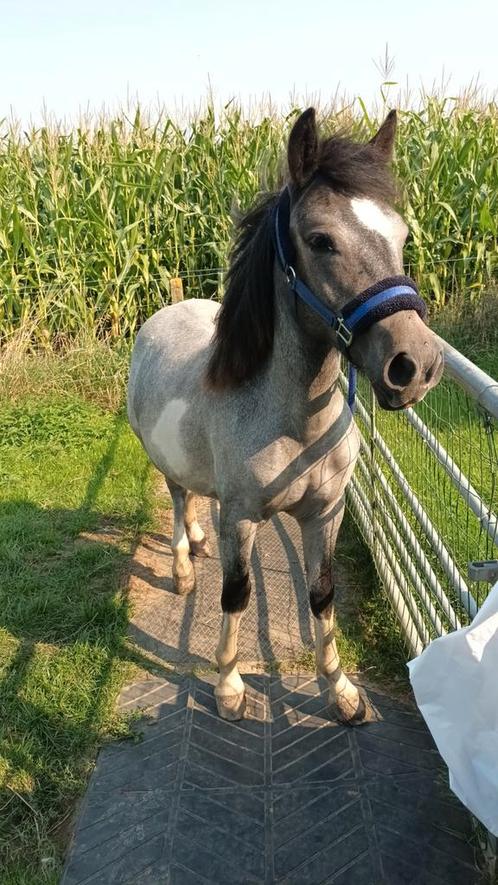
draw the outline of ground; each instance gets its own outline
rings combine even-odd
[[[263,883],[361,885],[398,885],[401,881],[421,885],[477,885],[484,881],[475,863],[471,818],[448,789],[446,769],[415,705],[367,686],[379,721],[357,729],[338,724],[329,705],[327,685],[302,667],[310,658],[311,633],[299,538],[294,521],[281,515],[261,529],[252,560],[254,595],[241,627],[240,666],[247,688],[246,718],[235,723],[219,719],[213,692],[217,676],[209,666],[220,623],[218,598],[221,575],[214,528],[218,512],[212,502],[202,502],[198,510],[215,556],[196,564],[198,589],[185,600],[173,593],[170,513],[165,520],[168,535],[146,533],[135,552],[130,570],[131,635],[141,651],[154,657],[162,676],[146,674],[123,689],[119,702],[122,712],[142,711],[132,730],[134,740],[108,745],[101,754],[79,814],[61,885],[130,885]],[[336,570],[342,622],[355,617],[354,585],[344,568]],[[165,675],[164,661],[175,660],[174,671]],[[273,672],[263,675],[264,660],[270,660]],[[355,674],[364,685],[365,674]]]

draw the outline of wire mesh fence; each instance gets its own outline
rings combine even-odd
[[[36,281],[27,282],[19,277],[8,283],[0,281],[0,343],[21,328],[29,321],[33,328],[33,337],[44,341],[53,334],[72,335],[83,329],[114,338],[132,337],[150,315],[171,302],[171,280],[178,278],[182,280],[186,298],[222,299],[227,268],[223,264],[224,253],[214,253],[210,263],[199,266],[203,254],[192,253],[186,258],[180,256],[173,266],[168,261],[167,252],[152,247],[136,246],[116,255],[112,266],[99,267],[100,252],[85,252],[86,270],[61,262],[56,274],[40,275]],[[443,291],[452,299],[463,297],[463,293],[483,296],[488,292],[497,292],[498,272],[493,255],[484,261],[474,254],[457,258],[431,258],[422,266],[408,264],[406,270],[416,278],[427,276],[437,303],[444,304]]]
[[[447,368],[442,382],[416,408],[393,414],[376,410],[371,389],[365,381],[361,382],[358,400],[357,419],[362,438],[361,453],[349,494],[349,504],[371,550],[384,587],[394,607],[411,653],[418,654],[432,638],[469,623],[484,600],[489,588],[487,581],[475,579],[485,572],[478,568],[471,570],[474,580],[469,577],[469,562],[491,562],[498,558],[498,465],[497,452],[498,384],[446,345]]]

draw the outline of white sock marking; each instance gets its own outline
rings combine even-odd
[[[188,555],[189,549],[189,542],[183,522],[175,522],[172,543],[172,548],[174,552],[178,552],[180,554]]]
[[[358,693],[357,689],[350,681],[340,668],[340,662],[334,634],[334,617],[329,619],[315,618],[316,655],[318,671],[328,679],[331,698],[341,695],[351,702],[354,709],[357,705]],[[336,677],[338,669],[340,676]]]
[[[242,613],[223,613],[223,621],[220,639],[216,652],[216,656],[220,672],[220,678],[215,690],[215,694],[221,697],[244,693],[244,685],[239,673],[237,665],[237,650],[239,625]]]
[[[188,533],[191,540],[195,542],[199,542],[203,540],[205,536],[203,531],[201,527],[197,521],[193,521],[188,527]]]

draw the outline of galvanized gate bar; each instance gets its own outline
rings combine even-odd
[[[443,392],[443,414],[438,411],[438,393],[431,407],[443,422],[448,441],[443,443],[439,436],[439,424],[429,427],[415,409],[409,409],[396,418],[399,428],[388,445],[376,425],[375,401],[370,388],[370,398],[357,396],[357,415],[360,432],[360,453],[357,470],[348,490],[349,504],[370,548],[378,570],[412,653],[417,654],[434,637],[459,627],[477,614],[479,605],[464,576],[468,559],[483,560],[497,558],[498,536],[498,510],[493,505],[498,487],[498,467],[493,421],[498,418],[498,383],[440,338],[445,354],[445,376],[448,382]],[[455,451],[460,451],[472,453],[472,473],[463,471]],[[464,418],[463,425],[453,425],[455,403],[458,419]],[[415,467],[413,487],[410,480],[412,453]],[[487,453],[475,446],[482,446],[482,430],[485,435]],[[475,478],[474,464],[480,469],[481,486]],[[399,461],[395,454],[399,444],[403,445],[403,453]],[[415,437],[416,433],[424,448],[414,446]],[[438,482],[431,488],[432,468]],[[341,374],[341,384],[346,387],[346,378]],[[481,462],[473,460],[481,452]],[[444,509],[433,509],[435,502]]]
[[[434,606],[431,598],[419,576],[416,567],[404,542],[402,537],[388,514],[384,511],[381,517],[386,523],[399,556],[404,564],[413,583],[414,587],[425,606],[427,614],[437,634],[441,635],[447,632]],[[369,476],[367,467],[361,455],[358,460],[358,467],[368,481]],[[381,539],[384,546],[387,542],[386,536],[378,524],[375,529],[377,536]]]
[[[458,384],[467,394],[498,421],[498,382],[478,367],[443,339],[439,338],[444,350],[445,368],[445,374]]]
[[[410,590],[408,583],[403,573],[399,567],[395,552],[380,525],[376,523],[373,530],[375,540],[380,546],[390,568],[397,581],[406,604],[411,614],[411,617],[416,626],[418,634],[426,644],[430,641],[431,637],[417,607],[413,594]],[[371,506],[367,499],[362,487],[358,484],[357,489],[357,493],[363,507],[369,518],[373,523],[373,514]]]
[[[456,629],[462,626],[421,546],[410,524],[404,514],[387,480],[378,465],[374,462],[373,471],[375,479],[380,485],[383,493],[388,500],[389,505],[404,532],[411,547],[416,560],[434,595],[447,617],[452,627]],[[360,431],[360,438],[361,448],[368,452],[367,443]],[[364,462],[363,462],[364,470],[369,470]],[[413,560],[409,561],[414,565]],[[368,480],[371,477],[367,475]]]
[[[441,606],[451,625],[455,629],[461,628],[461,624],[428,559],[401,508],[386,478],[378,466],[374,465],[375,478],[379,483],[386,498],[407,539],[411,546],[416,560],[435,597]],[[362,444],[366,445],[362,436]]]
[[[427,536],[444,570],[467,612],[473,617],[477,612],[477,605],[455,562],[418,498],[413,491],[392,453],[377,430],[375,429],[373,435],[373,441],[383,457],[385,462],[389,466],[398,485],[405,497],[422,529]],[[369,424],[369,416],[362,403],[357,401],[357,410],[365,422]]]
[[[418,656],[424,648],[424,644],[414,624],[403,596],[399,589],[396,579],[384,556],[379,556],[374,540],[373,528],[367,513],[364,509],[358,494],[358,482],[354,476],[348,487],[348,498],[351,509],[371,549],[372,554],[387,595],[391,603],[408,646],[411,655]]]
[[[406,410],[405,414],[408,421],[426,442],[437,459],[450,478],[454,486],[476,516],[494,544],[498,539],[498,518],[483,501],[468,479],[434,435],[416,413],[411,408]]]
[[[396,578],[387,562],[386,558],[378,548],[376,543],[371,519],[365,510],[358,492],[359,486],[356,477],[353,477],[348,488],[348,501],[353,514],[359,525],[369,546],[385,590],[393,608],[410,651],[413,656],[420,654],[424,647],[424,643],[419,634],[403,595],[400,590]]]

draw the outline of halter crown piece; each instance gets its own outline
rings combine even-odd
[[[296,252],[290,237],[289,229],[291,200],[289,189],[285,187],[274,210],[273,234],[276,253],[290,290],[320,317],[336,334],[338,348],[349,359],[349,349],[355,336],[366,331],[375,323],[395,313],[405,310],[415,310],[423,320],[426,315],[426,306],[418,291],[416,284],[411,278],[404,276],[396,276],[383,279],[377,282],[346,303],[338,313],[334,311],[313,293],[297,275],[295,269]],[[356,367],[349,361],[349,373],[348,405],[354,411],[356,388]]]

